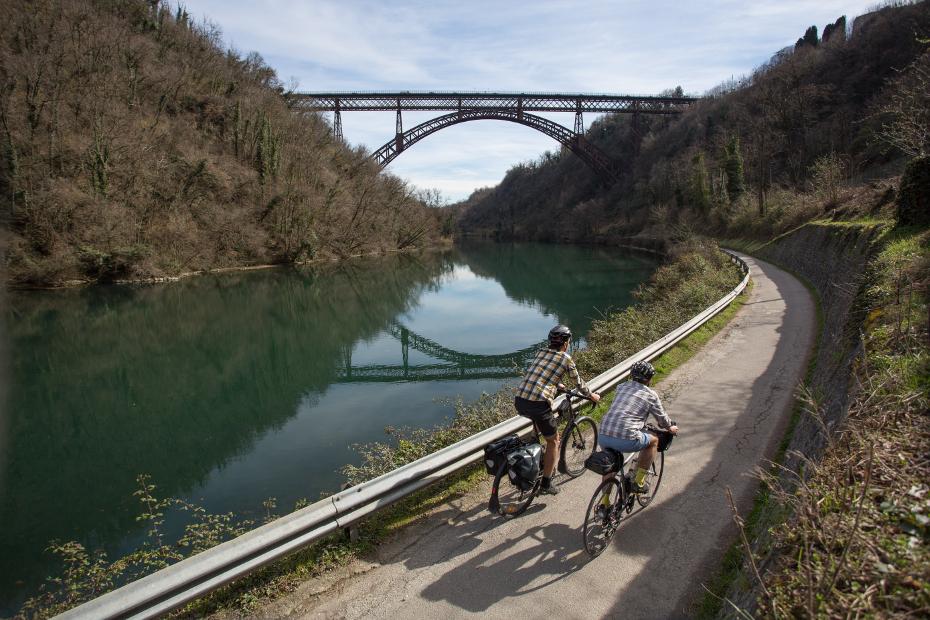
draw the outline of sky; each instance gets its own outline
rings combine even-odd
[[[820,30],[843,14],[851,21],[877,4],[875,0],[703,0],[695,3],[660,0],[543,0],[525,1],[443,0],[315,0],[302,2],[273,0],[184,0],[183,5],[195,20],[208,20],[222,29],[225,44],[244,54],[256,50],[287,85],[301,92],[430,90],[467,91],[599,93],[653,95],[680,85],[687,94],[699,95],[726,80],[748,74],[782,48],[793,44],[811,24]],[[530,128],[508,122],[484,120],[451,126],[412,146],[387,167],[419,189],[438,189],[448,203],[464,199],[475,189],[498,184],[509,168],[559,148],[558,142]],[[342,112],[343,134],[349,144],[375,150],[394,137],[395,119],[393,112]],[[405,130],[444,113],[404,113]],[[539,114],[572,128],[573,114]],[[595,118],[585,116],[586,127]]]

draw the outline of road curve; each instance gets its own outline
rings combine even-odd
[[[355,562],[344,571],[302,584],[298,590],[256,612],[258,618],[453,618],[476,615],[491,618],[556,617],[561,618],[638,617],[684,617],[736,534],[723,490],[729,486],[743,512],[749,509],[756,484],[750,473],[755,465],[774,452],[789,417],[793,392],[803,373],[815,333],[815,306],[806,288],[789,274],[763,261],[746,256],[755,284],[749,299],[726,328],[716,335],[701,352],[657,386],[670,414],[683,429],[667,455],[665,476],[655,504],[623,525],[603,555],[590,561],[582,547],[581,528],[585,508],[600,478],[590,473],[562,485],[560,495],[540,497],[523,516],[509,521],[490,515],[485,508],[488,488],[441,507],[379,549],[375,559]]]

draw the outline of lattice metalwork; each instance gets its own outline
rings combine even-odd
[[[502,110],[522,112],[594,112],[676,114],[681,112],[697,100],[692,97],[671,97],[597,94],[525,93],[399,92],[386,93],[376,92],[333,92],[329,93],[293,93],[287,96],[291,104],[311,111],[395,111],[400,110],[415,111]]]

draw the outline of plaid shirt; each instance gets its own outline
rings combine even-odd
[[[591,393],[581,378],[571,357],[565,352],[553,349],[541,349],[523,379],[515,395],[531,401],[547,401],[551,403],[557,394],[557,385],[566,372],[570,372],[575,383],[585,393]]]
[[[622,439],[640,439],[639,432],[643,429],[650,414],[657,419],[659,427],[664,428],[671,426],[671,421],[665,412],[657,393],[652,389],[636,381],[631,380],[620,385],[616,389],[615,396],[610,408],[601,421],[598,431],[601,434]]]

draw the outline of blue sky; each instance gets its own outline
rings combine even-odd
[[[822,28],[844,13],[850,21],[876,4],[875,0],[705,0],[701,2],[672,2],[664,0],[587,1],[537,0],[532,2],[415,0],[383,1],[356,0],[297,2],[269,0],[193,0],[182,3],[196,20],[207,18],[221,28],[226,44],[244,53],[257,50],[287,84],[295,81],[301,91],[390,90],[535,91],[634,94],[654,94],[679,85],[690,94],[699,94],[727,79],[746,74],[784,46],[792,45],[811,24]],[[463,199],[475,188],[497,184],[511,166],[559,147],[555,141],[531,129],[502,121],[477,121],[447,128],[407,150],[387,168],[417,187],[439,189],[447,200]],[[394,136],[394,113],[342,113],[344,134],[349,143],[376,149]],[[404,114],[404,128],[411,128],[435,115],[428,113]],[[570,128],[575,120],[571,114],[547,115]]]

